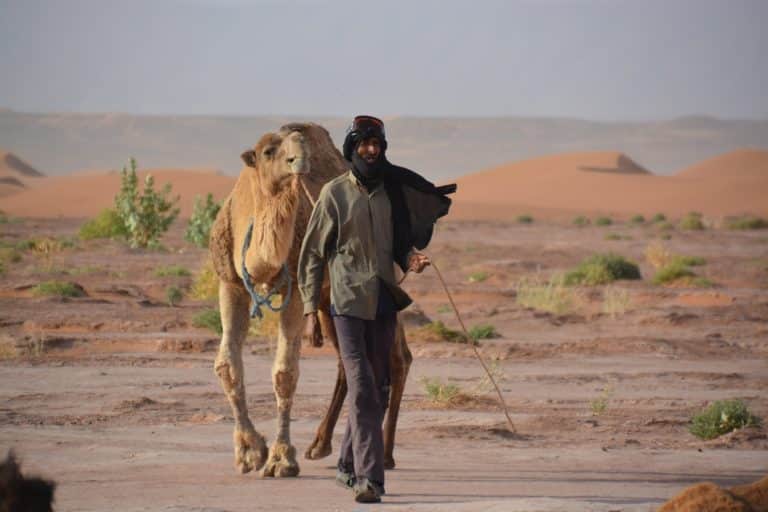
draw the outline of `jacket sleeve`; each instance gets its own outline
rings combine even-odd
[[[317,311],[323,280],[323,274],[336,238],[338,213],[336,206],[327,189],[323,188],[311,215],[303,241],[298,262],[298,270],[297,274],[299,290],[304,306],[304,314]]]

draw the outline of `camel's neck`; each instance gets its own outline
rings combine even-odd
[[[267,187],[255,187],[259,192],[254,191],[254,224],[251,245],[249,249],[262,263],[277,269],[287,260],[293,243],[296,218],[299,201],[299,190],[289,184],[278,190],[263,190]]]

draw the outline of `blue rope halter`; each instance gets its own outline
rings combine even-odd
[[[292,279],[290,275],[287,263],[282,264],[281,275],[278,284],[271,289],[267,294],[263,296],[257,293],[253,286],[251,277],[248,272],[246,266],[246,253],[251,241],[254,222],[252,218],[249,227],[245,237],[242,249],[242,278],[244,285],[252,300],[250,315],[251,318],[257,317],[262,320],[263,314],[261,310],[261,306],[265,306],[274,312],[280,312],[290,303],[292,291]],[[284,282],[287,286],[287,291],[282,304],[278,307],[272,306],[273,297],[278,294],[280,287]]]

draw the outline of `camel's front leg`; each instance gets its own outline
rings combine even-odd
[[[250,300],[245,290],[240,286],[221,281],[219,287],[219,301],[223,331],[219,352],[215,361],[215,371],[218,376],[232,408],[235,420],[234,439],[235,464],[242,473],[260,469],[266,460],[267,452],[265,440],[254,428],[248,415],[245,393],[242,348],[247,334],[249,323],[248,305]]]
[[[332,453],[332,435],[340,414],[347,392],[347,385],[344,371],[340,357],[338,361],[337,376],[331,402],[325,416],[319,425],[317,429],[315,438],[305,453],[305,458],[312,460],[323,458]],[[335,327],[328,311],[322,309],[323,305],[321,302],[321,308],[319,312],[319,318],[326,339],[331,341],[338,355],[338,342]]]
[[[384,427],[384,448],[385,452],[384,463],[385,469],[393,469],[395,465],[393,454],[396,428],[400,405],[412,359],[412,355],[408,347],[402,323],[398,320],[395,340],[390,361],[390,368],[391,388],[389,406]]]
[[[299,365],[301,335],[303,324],[302,303],[299,297],[298,290],[294,288],[291,301],[280,314],[280,323],[278,336],[277,351],[272,372],[274,390],[277,403],[277,432],[276,439],[269,451],[269,457],[262,476],[269,477],[293,477],[299,475],[299,466],[296,460],[296,449],[291,445],[290,436],[290,419],[293,400],[299,375]]]

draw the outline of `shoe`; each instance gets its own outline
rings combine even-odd
[[[335,480],[338,485],[347,489],[354,490],[354,488],[356,481],[355,475],[353,473],[345,472],[341,470],[337,470]]]
[[[382,492],[384,487],[379,484],[370,481],[366,478],[363,478],[355,484],[353,489],[355,496],[355,501],[359,503],[377,503],[381,502],[381,490]]]

